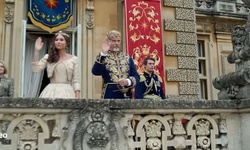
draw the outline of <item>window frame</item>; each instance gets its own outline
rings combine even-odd
[[[210,36],[208,35],[197,35],[197,49],[198,65],[198,69],[199,77],[198,75],[199,81],[199,95],[201,99],[211,100],[212,96],[212,88],[211,67],[212,69],[210,58],[211,60],[210,51]],[[201,54],[199,57],[199,48],[200,46],[203,50],[201,51],[203,52],[201,57]],[[203,62],[203,67],[201,67],[200,66],[200,62]],[[202,70],[201,72],[200,67]]]

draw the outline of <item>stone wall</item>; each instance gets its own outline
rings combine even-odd
[[[164,35],[166,40],[164,42],[165,50],[165,54],[166,82],[166,90],[169,98],[180,99],[198,99],[199,90],[198,85],[198,65],[196,45],[197,41],[196,30],[196,20],[194,8],[194,0],[163,0],[163,9],[166,11],[163,11],[164,29],[165,30]],[[173,15],[167,15],[168,13]]]

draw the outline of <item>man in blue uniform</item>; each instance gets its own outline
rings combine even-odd
[[[92,70],[93,75],[102,76],[103,80],[102,94],[102,98],[107,99],[119,99],[132,98],[132,94],[131,89],[135,87],[136,84],[139,79],[139,76],[137,72],[132,58],[128,55],[120,51],[121,41],[121,33],[115,30],[111,30],[107,35],[102,45],[102,50],[98,56],[97,57]]]
[[[140,76],[140,80],[137,84],[135,88],[135,99],[156,99],[154,100],[166,99],[166,97],[163,91],[162,86],[162,81],[161,77],[155,74],[154,75],[155,61],[153,58],[148,57],[146,58],[145,58],[143,62],[145,69],[145,71]]]

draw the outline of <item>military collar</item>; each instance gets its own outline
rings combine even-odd
[[[145,73],[150,77],[154,75],[153,71],[152,73],[151,73],[145,70],[144,73]]]
[[[108,53],[109,54],[116,54],[122,52],[120,51],[109,50]]]
[[[115,51],[109,50],[107,55],[110,56],[117,56],[122,52],[120,51]]]

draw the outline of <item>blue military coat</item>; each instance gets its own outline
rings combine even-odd
[[[162,86],[162,81],[161,77],[152,73],[152,74],[146,71],[144,73],[140,75],[140,80],[138,84],[136,85],[135,90],[135,99],[142,99],[146,97],[148,95],[155,95],[157,98],[157,96],[162,99],[166,99],[166,97],[163,91]]]
[[[117,99],[132,98],[132,91],[131,93],[132,88],[134,88],[139,79],[139,76],[137,72],[132,58],[128,55],[122,52],[110,51],[109,51],[107,55],[108,56],[103,56],[100,54],[98,55],[96,60],[92,69],[93,74],[98,76],[102,76],[103,80],[102,94],[102,98],[107,99]],[[131,85],[127,87],[128,86],[122,87],[118,86],[118,80],[122,78],[128,79],[131,81]]]

